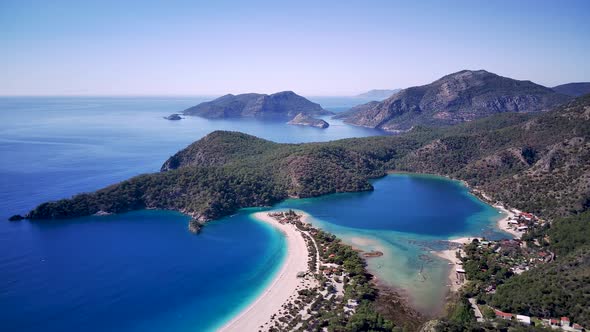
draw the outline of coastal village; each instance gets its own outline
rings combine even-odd
[[[308,253],[308,270],[296,272],[299,283],[295,293],[290,296],[288,301],[282,305],[280,310],[272,315],[269,321],[259,327],[259,331],[325,331],[332,330],[341,324],[350,324],[357,315],[361,316],[369,301],[375,298],[376,293],[365,270],[365,262],[353,248],[340,242],[335,236],[316,228],[304,221],[305,215],[290,210],[286,211],[272,212],[266,214],[281,225],[288,225],[295,228],[305,241]],[[380,252],[362,253],[366,257],[376,257],[382,255]]]
[[[451,240],[450,249],[436,254],[441,257],[448,260],[453,267],[450,278],[452,283],[450,287],[452,291],[457,291],[471,281],[477,281],[471,287],[475,284],[477,288],[469,290],[472,296],[468,299],[478,322],[492,322],[505,321],[516,322],[526,326],[540,326],[557,330],[572,331],[587,331],[584,327],[566,317],[534,317],[515,312],[504,312],[487,304],[485,300],[487,295],[495,294],[497,286],[513,275],[520,274],[538,265],[552,262],[555,258],[555,254],[541,245],[538,238],[532,235],[536,231],[545,228],[548,222],[539,218],[533,214],[513,209],[507,210],[500,203],[493,205],[509,215],[498,222],[500,228],[506,232],[512,234],[515,238],[496,241],[492,241],[481,238],[463,238],[455,240]]]

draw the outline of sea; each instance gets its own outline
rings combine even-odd
[[[286,254],[286,242],[279,231],[253,218],[252,214],[264,208],[249,208],[208,224],[198,236],[187,231],[188,217],[173,211],[138,211],[117,215],[42,222],[7,222],[12,214],[23,214],[42,202],[66,198],[81,192],[89,192],[142,173],[156,172],[169,156],[214,130],[240,131],[278,142],[293,143],[326,141],[344,138],[387,135],[379,130],[351,126],[329,118],[330,128],[322,129],[248,120],[210,120],[190,116],[180,121],[170,121],[162,118],[213,98],[200,97],[0,97],[0,320],[3,331],[211,331],[221,326],[255,299],[279,270]],[[473,197],[461,183],[438,177],[397,174],[374,180],[375,192],[336,194],[313,199],[287,200],[272,208],[299,208],[311,214],[313,223],[341,237],[344,241],[364,250],[381,250],[385,256],[368,260],[369,268],[380,281],[403,290],[418,308],[428,311],[439,309],[446,291],[444,285],[449,266],[429,253],[444,245],[441,240],[459,236],[507,237],[495,228],[495,221],[501,216],[496,210]],[[330,111],[341,112],[369,100],[341,97],[309,97]]]

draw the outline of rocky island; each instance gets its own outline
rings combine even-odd
[[[498,113],[513,112],[526,113],[546,111],[557,105],[567,102],[571,97],[558,93],[551,89],[528,81],[520,81],[504,77],[482,70],[465,70],[442,77],[430,84],[403,89],[382,102],[372,102],[354,107],[349,111],[335,116],[347,123],[355,125],[381,129],[393,132],[402,132],[419,125],[436,126],[451,125],[471,121]]]
[[[186,109],[182,114],[192,116],[198,116],[211,119],[242,118],[253,118],[265,120],[288,121],[292,119],[299,114],[313,117],[316,116],[331,115],[333,113],[323,109],[319,104],[314,103],[303,97],[298,95],[291,91],[284,91],[268,95],[264,94],[251,93],[236,95],[229,94],[208,102],[204,102],[193,107]]]
[[[314,118],[310,116],[303,113],[300,113],[294,117],[291,121],[287,122],[289,124],[294,125],[309,126],[324,129],[329,127],[329,123],[323,120]]]
[[[180,115],[175,113],[176,114],[172,114],[168,116],[164,117],[164,119],[176,121],[176,120],[180,120],[183,118]]]

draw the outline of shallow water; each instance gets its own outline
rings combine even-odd
[[[384,256],[368,259],[368,266],[380,282],[403,289],[416,307],[428,313],[432,313],[441,309],[442,302],[449,288],[446,287],[449,269],[449,263],[431,254],[430,250],[441,250],[445,244],[440,241],[464,236],[484,236],[490,239],[507,238],[507,234],[496,229],[496,221],[503,216],[494,208],[482,202],[468,192],[468,189],[459,182],[440,177],[424,175],[394,174],[372,182],[376,190],[370,192],[337,194],[316,198],[284,201],[276,208],[291,208],[305,211],[312,215],[312,222],[323,229],[336,235],[347,243],[365,251],[377,250],[383,252]]]

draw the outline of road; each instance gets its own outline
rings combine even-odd
[[[484,322],[483,316],[478,306],[475,298],[469,298],[468,300],[470,303],[474,311],[477,322]]]

